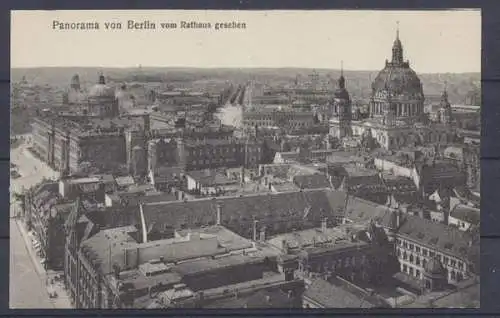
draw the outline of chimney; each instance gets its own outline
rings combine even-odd
[[[258,220],[254,220],[253,223],[253,241],[257,241],[258,237],[257,236],[257,226],[259,222]]]
[[[288,253],[289,255],[289,247],[287,242],[284,238],[282,241],[282,247],[283,253],[287,255]]]
[[[424,210],[422,208],[418,210],[419,217],[422,219],[426,219],[425,218]]]
[[[396,228],[399,228],[401,224],[401,219],[400,221],[401,215],[401,213],[398,209],[395,213],[396,213]]]
[[[325,217],[325,219],[324,217],[321,223],[321,229],[323,232],[327,232],[326,231],[328,227],[328,218]]]
[[[260,231],[260,241],[263,242],[266,240],[266,228],[267,227],[263,226]]]
[[[449,225],[449,219],[451,211],[451,209],[448,209],[444,208],[443,210],[442,208],[443,216],[443,223],[447,225]]]
[[[271,298],[268,294],[266,297],[266,303],[270,304],[271,302]]]
[[[217,225],[221,225],[221,218],[222,210],[222,206],[220,202],[218,202],[217,205],[217,218],[216,223]]]

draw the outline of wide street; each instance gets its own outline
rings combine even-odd
[[[41,181],[43,177],[50,178],[57,177],[57,173],[53,171],[30,154],[25,143],[11,150],[11,162],[16,164],[21,177],[17,179],[11,179],[10,199],[11,203],[10,214],[10,280],[9,284],[10,308],[51,308],[58,307],[49,299],[45,284],[45,274],[41,265],[28,241],[27,245],[15,220],[13,217],[19,207],[18,203],[13,201],[13,193],[22,191]]]

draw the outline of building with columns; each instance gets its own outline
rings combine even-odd
[[[344,127],[351,125],[352,135],[360,139],[369,136],[375,140],[379,147],[390,150],[396,150],[406,146],[412,146],[433,143],[445,144],[453,141],[455,134],[454,130],[450,122],[449,111],[444,111],[443,116],[444,122],[430,123],[424,111],[424,102],[425,98],[422,84],[416,72],[412,69],[408,60],[404,61],[404,52],[398,29],[392,49],[392,60],[385,60],[385,67],[381,70],[372,83],[372,92],[369,104],[369,119],[348,121],[344,118]],[[347,131],[339,128],[339,119],[335,117],[330,119],[330,135],[337,136],[339,131]],[[449,108],[446,90],[443,94],[441,103],[445,106],[443,110]]]

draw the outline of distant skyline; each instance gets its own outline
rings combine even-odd
[[[409,60],[412,68],[419,73],[461,73],[481,71],[481,15],[479,10],[417,11],[188,11],[161,10],[135,11],[11,11],[11,64],[12,68],[31,67],[88,67],[119,68],[136,67],[237,68],[298,68],[339,69],[342,60],[345,69],[374,71],[383,68],[385,59],[390,59],[398,22],[405,58]],[[159,24],[166,21],[173,22],[186,21],[209,22],[213,25],[217,22],[245,22],[246,29],[219,30],[209,29],[187,29],[161,30]],[[128,20],[143,21],[148,20],[156,23],[156,30],[104,30],[104,21],[119,21],[126,25]],[[100,24],[100,30],[52,30],[53,21],[70,22],[86,22],[95,21]]]

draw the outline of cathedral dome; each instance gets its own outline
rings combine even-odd
[[[410,66],[408,61],[404,61],[403,56],[403,47],[399,38],[399,29],[398,31],[392,49],[392,59],[390,62],[386,60],[385,66],[376,77],[372,84],[372,91],[374,96],[384,95],[388,93],[393,97],[397,97],[401,96],[410,99],[423,99],[423,90],[421,82],[415,71]]]
[[[91,98],[103,98],[101,97],[110,98],[115,98],[115,90],[111,87],[107,85],[106,85],[104,76],[100,74],[98,83],[91,87],[88,93],[88,97]]]
[[[423,89],[420,80],[415,71],[411,69],[407,62],[406,62],[399,65],[391,63],[387,63],[385,68],[379,72],[379,73],[372,84],[372,89],[374,96],[381,92],[388,92],[394,97],[402,95],[406,96],[412,99],[417,98],[423,98]]]

